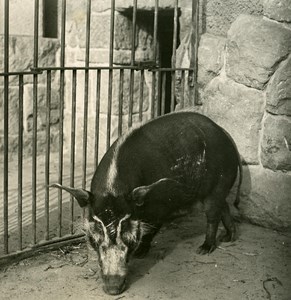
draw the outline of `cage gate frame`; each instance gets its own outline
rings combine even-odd
[[[4,0],[4,70],[0,75],[0,79],[4,78],[4,96],[3,105],[4,125],[3,172],[1,171],[3,178],[3,212],[0,212],[3,217],[3,250],[0,250],[0,264],[12,259],[25,257],[39,251],[47,250],[74,242],[80,242],[84,240],[84,235],[80,233],[76,234],[74,230],[74,199],[70,198],[68,217],[70,220],[69,229],[66,235],[62,233],[64,216],[62,190],[57,191],[57,228],[53,238],[50,229],[50,205],[51,195],[49,191],[50,177],[51,147],[50,142],[50,110],[52,98],[52,74],[59,73],[60,83],[59,121],[58,130],[59,139],[58,152],[58,183],[62,184],[64,177],[63,171],[64,161],[64,111],[65,75],[70,74],[72,81],[71,89],[72,97],[70,168],[69,182],[72,187],[75,183],[76,149],[76,102],[77,76],[79,72],[84,72],[84,104],[82,154],[82,167],[81,182],[82,188],[86,188],[87,171],[88,105],[89,93],[88,89],[90,73],[94,72],[96,76],[96,100],[95,143],[94,166],[98,165],[99,151],[100,105],[101,76],[103,71],[108,72],[107,129],[106,150],[111,144],[112,90],[113,72],[119,72],[119,96],[118,135],[122,134],[122,106],[124,89],[123,84],[125,71],[130,72],[130,78],[128,112],[128,127],[133,126],[133,94],[135,72],[140,72],[139,93],[139,121],[142,121],[143,93],[145,71],[150,71],[152,75],[151,118],[165,113],[165,94],[166,74],[169,73],[171,77],[171,88],[170,111],[175,111],[175,87],[176,73],[180,71],[182,86],[183,87],[188,76],[188,84],[193,92],[194,104],[199,105],[197,94],[197,62],[199,27],[199,1],[192,0],[191,50],[192,54],[189,68],[176,68],[176,53],[178,36],[179,6],[178,0],[173,0],[173,46],[171,67],[162,67],[157,64],[157,45],[159,17],[159,0],[155,0],[153,11],[153,40],[154,62],[137,62],[135,58],[136,31],[137,23],[138,1],[132,0],[132,27],[130,64],[125,66],[114,66],[114,25],[116,6],[115,0],[111,0],[110,23],[109,66],[90,66],[91,0],[87,0],[86,14],[85,63],[83,67],[67,67],[65,63],[66,21],[66,13],[67,5],[66,0],[61,0],[60,11],[60,67],[41,67],[38,62],[39,52],[39,17],[40,5],[39,0],[34,0],[34,29],[33,42],[34,46],[33,61],[33,67],[28,71],[9,71],[9,0]],[[27,76],[32,76],[33,94],[32,148],[31,177],[31,199],[28,199],[31,213],[30,245],[24,245],[23,230],[23,210],[24,204],[23,187],[23,93],[24,81]],[[16,228],[17,238],[17,248],[10,247],[9,239],[16,233],[10,230],[9,210],[11,194],[10,195],[9,166],[9,81],[12,76],[18,78],[18,134],[17,175],[17,224]],[[40,75],[46,75],[46,118],[44,161],[44,181],[43,185],[44,197],[43,213],[44,217],[44,240],[39,240],[37,236],[37,223],[38,217],[37,208],[39,187],[37,181],[39,175],[38,164],[38,90],[39,84],[38,80]],[[182,107],[184,96],[184,88],[182,88],[181,97]]]

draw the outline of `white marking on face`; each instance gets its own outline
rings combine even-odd
[[[116,191],[114,187],[114,184],[116,180],[117,174],[116,158],[115,155],[114,155],[111,163],[108,170],[107,177],[107,186],[108,190],[113,196],[117,196],[116,193]]]
[[[128,247],[125,242],[129,243],[133,243],[135,249],[139,246],[142,236],[148,233],[153,227],[152,225],[139,221],[134,220],[130,220],[130,230],[122,232],[122,223],[131,217],[128,213],[123,218],[119,220],[118,225],[116,229],[116,243],[113,243],[110,239],[108,233],[108,228],[104,224],[101,219],[94,215],[93,218],[95,222],[89,222],[88,220],[84,220],[84,227],[89,235],[95,240],[99,255],[100,263],[102,274],[106,276],[117,275],[122,276],[126,276],[127,272],[127,263]],[[98,232],[96,232],[96,222],[101,225],[102,231],[102,235]]]
[[[129,218],[130,218],[130,214],[125,215],[121,220],[120,220],[118,225],[117,228],[117,239],[116,237],[117,243],[123,243],[121,237],[121,230],[122,222]]]
[[[95,215],[94,214],[93,219],[96,221],[100,224],[101,224],[103,230],[104,236],[104,240],[102,244],[105,243],[103,244],[109,245],[109,241],[110,241],[107,230],[104,224],[101,219],[100,219]]]
[[[111,244],[106,229],[103,223],[97,216],[92,217],[97,220],[103,224],[104,235],[107,237],[101,244],[99,247],[99,252],[101,264],[102,274],[108,276],[114,275],[125,276],[127,272],[127,267],[126,267],[128,248],[124,243],[121,238],[121,230],[122,222],[129,218],[131,216],[129,215],[124,216],[119,222],[117,227],[117,231],[116,244]]]

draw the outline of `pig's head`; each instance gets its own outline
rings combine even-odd
[[[54,184],[50,187],[56,187],[67,191],[76,198],[80,206],[86,208],[85,212],[84,227],[88,241],[98,255],[100,268],[104,284],[104,290],[107,294],[116,295],[122,293],[126,286],[126,281],[128,270],[127,265],[130,254],[134,252],[139,246],[142,236],[149,230],[149,226],[138,220],[133,220],[126,209],[114,206],[111,199],[105,199],[102,209],[96,206],[96,202],[93,195],[89,192],[85,190],[62,186],[58,184]]]

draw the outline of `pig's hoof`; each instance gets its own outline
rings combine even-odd
[[[216,246],[215,244],[210,245],[206,243],[205,243],[199,247],[196,252],[197,254],[206,255],[204,254],[209,254],[213,252],[215,250]]]

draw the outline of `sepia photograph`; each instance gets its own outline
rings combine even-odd
[[[0,300],[77,300],[84,299],[113,300],[291,300],[291,0],[0,0]]]

